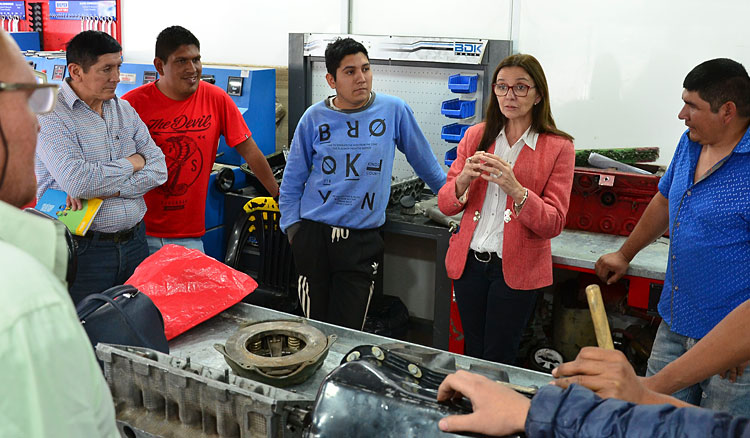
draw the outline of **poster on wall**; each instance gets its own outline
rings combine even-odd
[[[7,19],[11,17],[17,17],[22,20],[25,19],[24,1],[0,1],[0,15]]]
[[[116,1],[112,0],[100,1],[79,1],[70,0],[66,1],[49,1],[49,17],[53,20],[78,20],[84,17],[107,17],[116,18]]]

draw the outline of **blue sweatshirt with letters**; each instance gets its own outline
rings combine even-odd
[[[280,225],[284,232],[302,218],[334,226],[355,229],[369,229],[381,226],[385,221],[385,211],[390,195],[391,176],[396,147],[402,152],[419,177],[437,194],[447,178],[418,124],[410,107],[401,98],[375,93],[364,107],[350,111],[337,109],[330,106],[328,98],[307,109],[296,128],[280,189],[279,205],[281,213]]]

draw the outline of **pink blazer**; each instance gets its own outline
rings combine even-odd
[[[517,217],[513,212],[511,222],[505,223],[502,253],[504,279],[511,288],[522,290],[536,289],[553,284],[550,239],[560,234],[564,226],[568,209],[572,185],[575,156],[573,142],[560,136],[542,133],[538,138],[536,148],[523,147],[513,169],[516,179],[529,190],[527,201]],[[447,182],[438,193],[438,204],[441,211],[448,216],[464,211],[459,231],[451,237],[445,261],[448,275],[452,279],[460,278],[464,269],[472,237],[478,223],[473,220],[476,211],[481,213],[488,182],[481,178],[474,180],[470,186],[466,204],[461,204],[456,197],[455,180],[464,168],[466,158],[474,154],[482,136],[485,123],[480,123],[467,130],[457,149],[457,156],[448,173]],[[513,199],[507,196],[507,207],[512,209]],[[487,152],[494,153],[494,144]]]

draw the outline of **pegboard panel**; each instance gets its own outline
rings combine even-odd
[[[482,71],[447,68],[435,68],[420,66],[400,66],[381,64],[373,64],[373,91],[399,97],[408,103],[415,113],[415,117],[429,142],[438,161],[447,173],[448,168],[444,162],[445,152],[458,144],[448,143],[441,138],[441,130],[443,126],[453,123],[472,125],[482,121],[484,101],[480,91],[466,94],[453,93],[448,88],[448,77],[455,74],[479,74],[477,90],[482,90],[484,75]],[[326,70],[324,62],[312,62],[312,77],[311,90],[312,102],[317,102],[335,94],[335,90],[330,88],[325,79]],[[457,98],[464,100],[477,99],[474,116],[466,119],[456,119],[447,117],[441,114],[441,105],[443,101]],[[397,181],[413,177],[415,173],[402,153],[396,152],[393,170],[393,178]]]

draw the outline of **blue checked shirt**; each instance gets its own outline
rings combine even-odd
[[[119,196],[105,199],[90,228],[94,231],[115,232],[126,230],[136,225],[147,212],[143,194],[165,182],[167,178],[165,159],[161,149],[153,142],[146,127],[129,103],[116,97],[103,102],[103,117],[82,101],[65,80],[61,88],[55,110],[51,113],[38,116],[40,128],[36,157],[37,199],[49,188],[65,191],[70,196],[83,199],[110,196],[119,192]],[[142,170],[134,173],[133,167],[126,158],[138,152],[145,157],[146,164]]]
[[[713,168],[697,182],[693,184],[695,171],[702,146],[689,140],[687,131],[681,138],[669,168],[660,181],[659,189],[669,202],[670,250],[664,286],[658,308],[660,314],[673,332],[693,338],[702,338],[722,319],[737,306],[750,298],[750,130],[749,128],[732,153]]]

